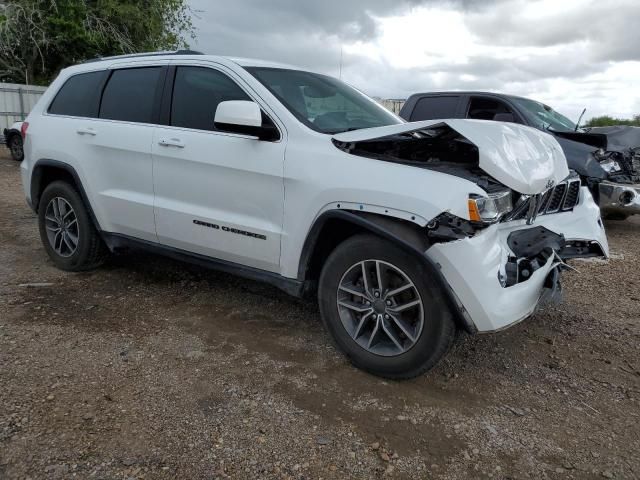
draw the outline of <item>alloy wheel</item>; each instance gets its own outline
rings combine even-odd
[[[424,309],[422,300],[417,288],[408,276],[398,267],[380,260],[371,259],[359,262],[349,268],[340,281],[337,294],[337,307],[342,324],[353,340],[366,350],[374,354],[384,356],[396,356],[404,353],[413,347],[420,337],[424,324]]]
[[[73,255],[77,251],[79,240],[79,229],[78,220],[75,212],[68,201],[61,197],[54,197],[48,204],[45,213],[45,225],[47,237],[50,245],[59,256],[67,258]]]

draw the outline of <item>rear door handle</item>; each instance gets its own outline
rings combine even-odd
[[[86,135],[95,136],[97,133],[94,129],[90,128],[80,128],[77,130],[77,134],[82,135]]]
[[[159,145],[162,146],[167,147],[171,147],[184,148],[185,146],[184,142],[179,139],[173,138],[171,139],[163,139],[159,140]]]

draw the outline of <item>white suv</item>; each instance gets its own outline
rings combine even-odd
[[[406,123],[358,91],[334,78],[290,67],[251,60],[214,57],[187,51],[103,59],[64,69],[27,118],[25,128],[25,160],[21,167],[26,198],[38,215],[42,242],[52,261],[63,270],[76,271],[99,266],[108,252],[140,247],[267,282],[297,296],[317,293],[322,319],[338,345],[355,365],[381,376],[406,379],[430,369],[450,347],[456,330],[490,333],[531,316],[544,294],[557,295],[559,274],[567,257],[608,255],[608,247],[599,212],[589,192],[569,171],[558,143],[546,133],[513,124],[467,120],[446,120]]]

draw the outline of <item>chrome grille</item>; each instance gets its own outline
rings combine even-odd
[[[538,211],[537,215],[543,215],[569,211],[576,207],[579,202],[581,181],[576,177],[564,181],[542,193],[539,203]],[[530,203],[534,197],[528,196],[522,196],[514,208],[513,213],[504,219],[507,220],[518,220],[527,218]]]
[[[568,182],[567,190],[563,204],[563,210],[569,209],[573,209],[577,205],[579,201],[580,185],[580,180]]]
[[[633,152],[632,163],[633,169],[635,173],[640,174],[640,148],[636,148]]]
[[[543,212],[539,210],[538,214],[551,213],[555,213],[561,209],[566,194],[567,188],[567,184],[561,183],[556,186],[553,190],[549,203],[547,207]]]

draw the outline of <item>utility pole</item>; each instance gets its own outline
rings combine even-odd
[[[340,59],[339,70],[339,79],[342,80],[342,76],[343,58],[343,46],[341,45]]]

